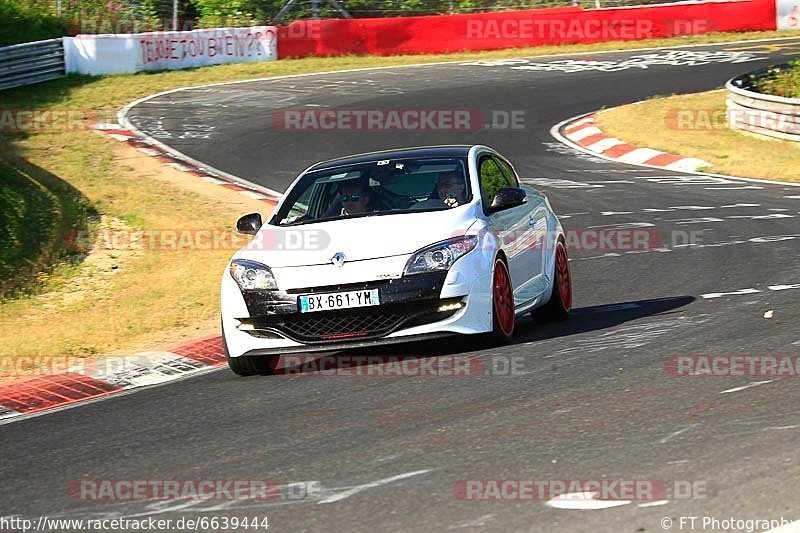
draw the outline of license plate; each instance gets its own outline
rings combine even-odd
[[[374,306],[379,305],[379,293],[378,289],[350,291],[334,293],[302,295],[299,298],[299,309],[301,313],[352,308]]]

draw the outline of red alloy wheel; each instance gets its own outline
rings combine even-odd
[[[502,336],[508,338],[512,336],[514,330],[515,320],[515,313],[513,295],[511,287],[511,282],[507,266],[499,257],[495,262],[493,288],[493,303],[495,320]]]
[[[564,312],[569,312],[571,308],[572,291],[571,272],[566,249],[563,243],[559,242],[557,247],[556,256],[557,284]]]

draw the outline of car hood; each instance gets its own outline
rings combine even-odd
[[[464,234],[475,221],[477,205],[469,204],[457,208],[441,211],[372,216],[284,227],[269,225],[264,225],[254,239],[237,254],[237,258],[247,258],[275,268],[330,264],[333,256],[340,252],[344,254],[346,262],[410,254],[427,245]]]

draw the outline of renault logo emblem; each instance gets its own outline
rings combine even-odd
[[[337,267],[342,267],[344,263],[346,258],[344,253],[340,252],[336,252],[331,259],[331,263]]]

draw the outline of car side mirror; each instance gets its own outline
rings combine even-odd
[[[255,235],[263,225],[262,219],[260,213],[251,213],[241,217],[237,222],[236,228],[238,232],[244,234]]]
[[[526,192],[520,188],[504,187],[499,189],[492,200],[488,212],[495,212],[521,205],[527,201]]]

